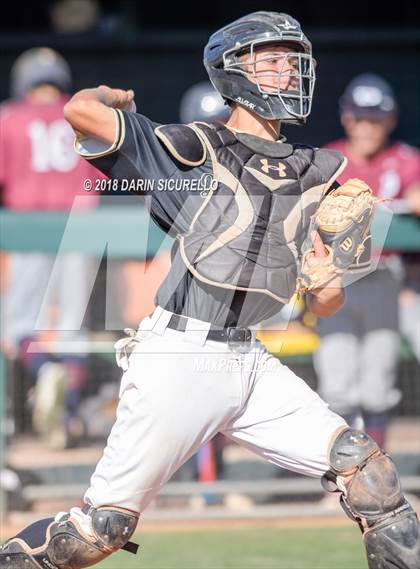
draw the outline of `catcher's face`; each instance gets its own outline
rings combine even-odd
[[[268,93],[276,93],[279,91],[298,91],[300,88],[300,71],[299,54],[295,51],[293,47],[282,44],[283,45],[275,45],[256,47],[253,52],[242,56],[242,68],[246,73],[249,80],[259,85],[261,91]]]
[[[342,117],[342,124],[348,139],[354,151],[358,154],[367,158],[374,155],[382,149],[387,143],[390,133],[394,129],[396,122],[396,118],[394,114],[379,118],[358,118],[349,113],[345,113]]]
[[[260,40],[251,41],[245,48],[246,52],[233,48],[223,53],[223,66],[227,72],[244,76],[250,82],[256,86],[247,87],[254,97],[261,98],[266,101],[266,106],[273,112],[273,116],[283,116],[276,109],[283,110],[292,116],[304,119],[310,114],[313,91],[315,83],[315,67],[316,63],[311,54],[303,51],[303,47],[292,40],[286,42],[282,40]]]

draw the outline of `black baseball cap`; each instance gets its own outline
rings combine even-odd
[[[347,112],[358,118],[368,118],[379,119],[388,116],[397,111],[397,104],[393,90],[389,83],[384,79],[378,75],[371,73],[365,73],[356,77],[349,83],[340,99],[340,114]]]

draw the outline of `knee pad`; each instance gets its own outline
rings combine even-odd
[[[59,514],[54,518],[48,518],[37,522],[26,528],[19,534],[7,542],[0,550],[0,569],[68,569],[76,569],[88,567],[99,562],[119,549],[126,549],[135,554],[138,548],[129,541],[137,526],[138,516],[124,509],[105,506],[97,509],[87,506],[83,511],[78,508],[73,508],[69,514]]]
[[[349,429],[340,433],[331,448],[329,462],[336,477],[342,483],[338,486],[342,492],[342,506],[352,519],[366,521],[367,527],[388,513],[393,512],[404,505],[405,501],[398,474],[392,461],[367,434],[353,429]]]
[[[341,491],[341,505],[350,518],[356,521],[363,533],[370,569],[384,569],[391,567],[398,569],[418,569],[420,565],[420,535],[417,517],[403,494],[398,474],[392,461],[369,436],[360,431],[349,429],[341,432],[335,440],[330,452],[329,461],[331,469],[324,477],[324,486],[328,491]],[[336,485],[331,487],[331,481]]]

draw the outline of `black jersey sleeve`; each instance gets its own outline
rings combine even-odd
[[[114,109],[117,123],[117,130],[115,142],[110,146],[91,138],[86,138],[76,141],[76,151],[104,174],[111,178],[120,180],[124,179],[131,180],[152,180],[170,178],[178,168],[176,161],[165,149],[163,145],[155,134],[154,129],[158,125],[143,115]]]
[[[171,191],[165,187],[166,182],[179,182],[178,187],[192,188],[192,182],[200,179],[202,175],[212,171],[210,158],[198,166],[185,165],[175,157],[156,134],[155,129],[158,125],[143,115],[114,109],[117,122],[117,132],[115,142],[110,146],[93,139],[87,138],[76,141],[75,147],[77,152],[103,173],[112,179],[134,181],[145,180],[143,184],[136,191],[137,195],[145,195],[146,205],[153,220],[166,232],[174,236],[181,232],[186,231],[202,201],[199,191]]]

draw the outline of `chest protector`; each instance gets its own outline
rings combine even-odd
[[[235,133],[222,125],[195,122],[188,125],[169,125],[157,127],[155,132],[168,151],[179,161],[188,166],[195,167],[210,159],[212,164],[213,184],[197,203],[197,208],[187,231],[178,235],[180,256],[191,273],[199,280],[211,285],[228,289],[259,292],[286,304],[294,294],[302,244],[308,233],[311,219],[321,199],[346,165],[346,160],[339,152],[302,145],[291,145],[283,141],[273,142],[242,133]]]

